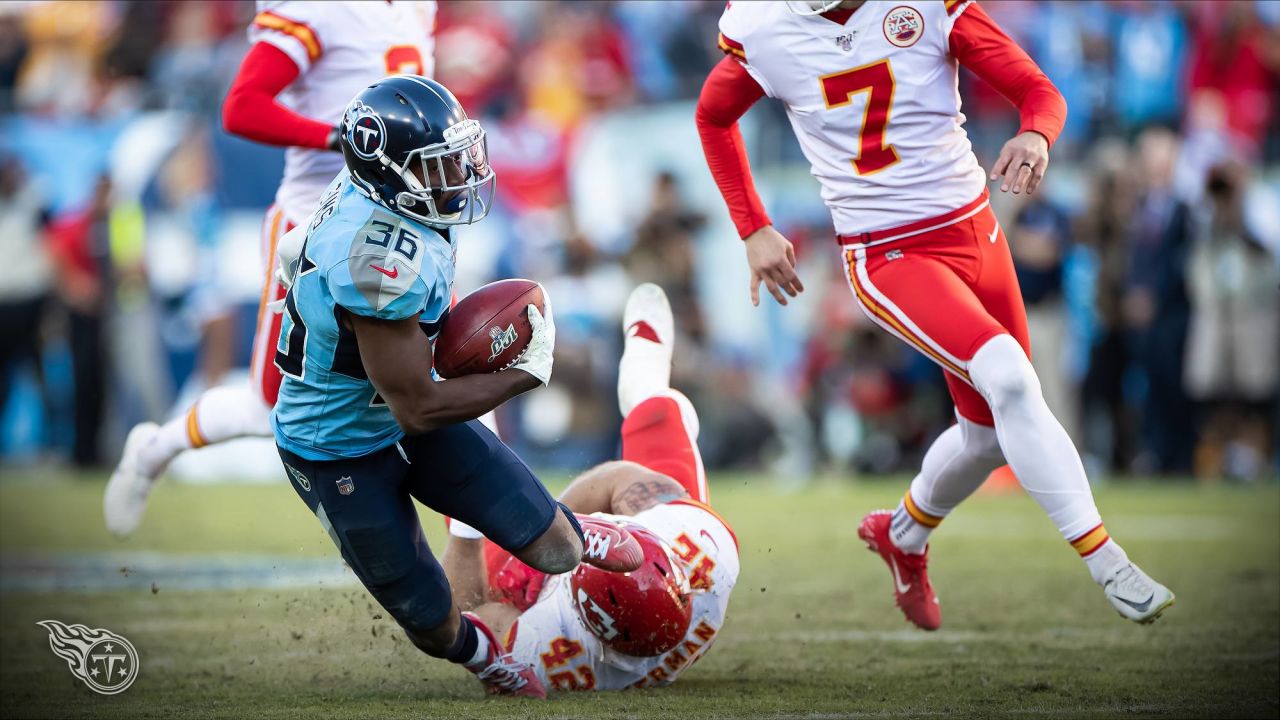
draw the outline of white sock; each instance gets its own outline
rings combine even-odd
[[[489,665],[490,647],[490,643],[486,633],[482,631],[477,627],[473,627],[473,631],[476,633],[478,642],[476,651],[471,658],[463,663],[465,667],[471,670],[476,671],[482,670]]]
[[[1000,335],[987,342],[975,354],[968,368],[975,386],[988,402],[994,415],[999,443],[1004,455],[1025,491],[1039,504],[1066,539],[1073,542],[1101,526],[1101,519],[1079,456],[1065,430],[1052,414],[1042,396],[1039,383],[1028,358],[1016,340],[1008,335]]]
[[[618,396],[621,414],[625,418],[634,407],[644,400],[667,391],[670,385],[671,359],[670,339],[666,339],[666,343],[655,342],[633,328],[628,331],[619,365]]]
[[[895,546],[907,553],[919,554],[924,552],[932,532],[947,515],[982,484],[990,472],[1002,464],[1003,460],[994,429],[974,423],[959,417],[958,422],[940,435],[928,449],[920,470],[892,517],[890,535]]]
[[[483,534],[471,526],[455,518],[449,518],[447,526],[449,535],[463,539],[479,540],[484,538]]]
[[[272,436],[269,420],[270,408],[266,406],[251,385],[246,383],[212,388],[205,391],[187,411],[165,423],[152,441],[139,451],[140,470],[149,477],[157,477],[176,456],[185,450],[223,442],[234,438],[246,436]]]
[[[1123,549],[1113,540],[1108,539],[1094,552],[1084,557],[1085,563],[1094,581],[1100,585],[1104,585],[1106,581],[1113,577],[1119,567],[1129,562],[1127,555]]]

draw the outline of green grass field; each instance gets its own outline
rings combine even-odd
[[[261,589],[184,590],[178,575],[127,568],[129,556],[98,553],[158,553],[179,569],[203,567],[211,556],[269,567],[306,558],[336,564],[336,554],[316,522],[286,486],[160,487],[143,529],[127,543],[112,542],[101,527],[101,479],[0,483],[0,551],[9,583],[34,565],[72,557],[136,584],[126,590],[55,592],[9,588],[0,598],[0,712],[5,716],[160,718],[191,717],[838,717],[852,716],[1277,717],[1280,709],[1280,487],[1245,488],[1116,483],[1097,492],[1108,528],[1149,572],[1175,589],[1179,602],[1153,627],[1132,626],[1115,615],[1074,555],[1031,501],[1020,494],[976,497],[946,522],[934,537],[932,572],[943,605],[944,629],[931,635],[911,629],[892,603],[889,573],[855,538],[856,522],[866,510],[895,505],[905,481],[860,484],[829,482],[799,493],[783,493],[761,476],[723,475],[713,479],[713,502],[734,525],[741,542],[742,572],[725,629],[711,653],[668,690],[558,696],[544,703],[487,698],[466,672],[417,654],[360,588],[348,584]],[[140,679],[121,696],[97,696],[72,677],[35,622],[48,617],[110,629],[130,639],[141,654]],[[439,522],[427,519],[435,548],[441,548]]]

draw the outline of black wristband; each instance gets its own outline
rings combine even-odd
[[[330,131],[326,139],[326,149],[337,152],[341,152],[340,143],[341,130],[339,126],[334,126]]]

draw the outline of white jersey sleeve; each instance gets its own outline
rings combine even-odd
[[[686,570],[693,591],[690,629],[682,642],[664,655],[653,657],[625,656],[604,646],[581,621],[575,609],[567,575],[549,577],[536,603],[520,617],[515,627],[510,650],[517,660],[532,665],[549,690],[608,690],[668,685],[706,653],[723,627],[729,600],[740,569],[736,537],[722,518],[707,506],[690,500],[679,500],[652,508],[634,516],[604,516],[623,524],[640,524],[666,541]]]
[[[782,3],[739,2],[728,2],[719,22],[718,46],[727,55],[736,59],[761,86],[767,96],[776,97],[766,77],[751,65],[750,58],[747,51],[747,43],[755,44],[754,31],[767,23],[761,19],[777,8],[765,7]]]
[[[321,36],[335,14],[323,7],[324,3],[304,2],[293,0],[282,0],[266,1],[258,0],[256,14],[248,30],[249,43],[265,42],[279,49],[292,59],[303,75],[323,54]]]

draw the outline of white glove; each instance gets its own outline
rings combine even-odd
[[[554,322],[550,298],[544,289],[543,296],[544,300],[545,318],[532,303],[527,308],[529,320],[532,326],[532,336],[526,349],[512,367],[525,371],[537,378],[544,386],[548,384],[552,373],[555,332]]]
[[[295,280],[306,236],[306,229],[302,226],[298,226],[286,233],[276,243],[276,279],[288,290]]]

